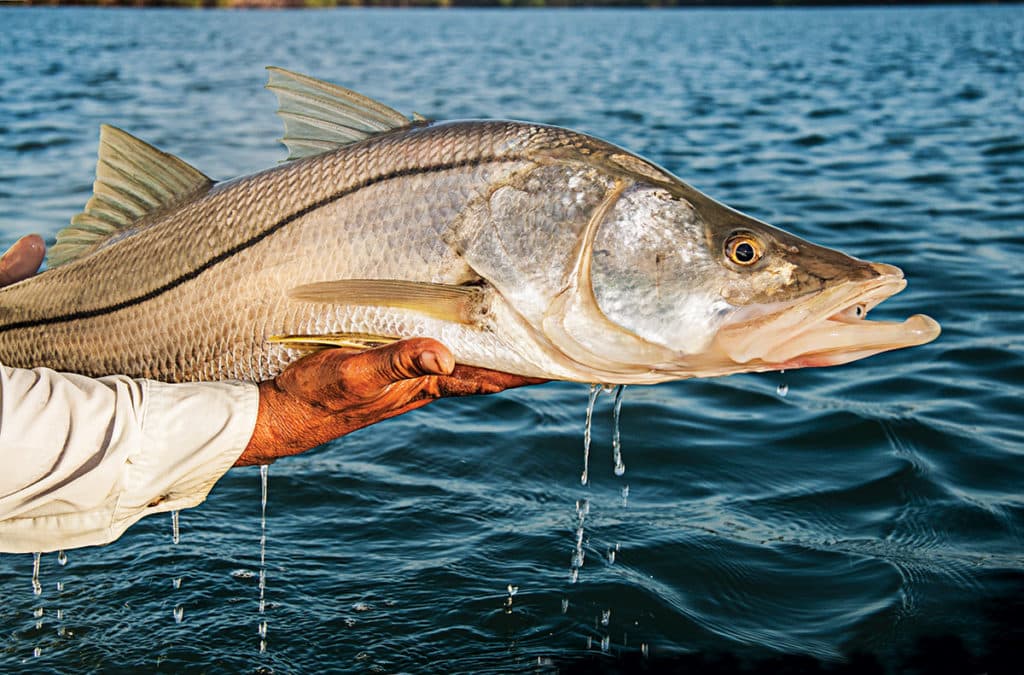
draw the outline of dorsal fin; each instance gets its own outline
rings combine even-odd
[[[288,160],[320,154],[388,131],[409,126],[413,123],[408,117],[381,103],[348,89],[273,66],[267,68],[270,76],[266,87],[275,93],[279,102],[278,114],[284,122],[285,134],[281,140],[289,150]],[[418,115],[416,121],[422,120]]]
[[[179,158],[161,151],[120,129],[106,125],[101,125],[97,167],[92,196],[81,213],[72,218],[71,225],[58,233],[55,245],[49,250],[48,265],[54,267],[89,254],[120,233],[131,228],[142,217],[173,205],[207,190],[213,184],[211,179]]]

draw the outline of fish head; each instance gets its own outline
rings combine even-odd
[[[713,376],[733,373],[837,365],[894,349],[924,344],[939,336],[939,324],[923,314],[898,322],[868,320],[868,311],[907,286],[901,269],[890,265],[864,261],[802,239],[729,208],[682,183],[658,185],[637,182],[625,189],[594,235],[590,274],[594,300],[604,316],[639,339],[650,351],[653,345],[662,350],[648,380]],[[630,356],[624,353],[618,359],[629,362]]]

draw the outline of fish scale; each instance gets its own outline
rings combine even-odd
[[[94,195],[51,250],[51,270],[0,290],[0,361],[12,367],[44,366],[91,375],[118,373],[164,380],[267,379],[310,350],[330,345],[367,346],[412,336],[435,337],[449,346],[460,363],[553,379],[622,384],[836,363],[934,339],[939,326],[919,315],[899,324],[863,321],[864,312],[905,285],[899,269],[865,262],[812,244],[721,205],[658,167],[605,141],[558,127],[511,121],[428,122],[412,119],[346,89],[273,68],[269,87],[279,96],[291,161],[247,177],[214,184],[197,169],[111,126],[102,129]]]

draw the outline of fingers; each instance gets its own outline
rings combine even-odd
[[[436,378],[440,396],[465,396],[497,393],[507,389],[530,385],[541,384],[548,381],[544,379],[528,377],[480,368],[459,365],[452,371],[451,375]]]
[[[454,357],[448,349],[438,341],[427,338],[412,338],[350,356],[343,361],[343,378],[347,387],[357,393],[370,396],[397,382],[433,375],[449,375],[455,367]]]
[[[39,235],[32,234],[21,237],[0,259],[0,286],[5,286],[32,276],[39,268],[45,254],[45,243]]]

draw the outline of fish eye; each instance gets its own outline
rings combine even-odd
[[[763,254],[763,248],[759,241],[746,234],[737,234],[729,238],[725,244],[725,251],[726,255],[733,263],[743,266],[749,266],[754,264],[762,258]]]

